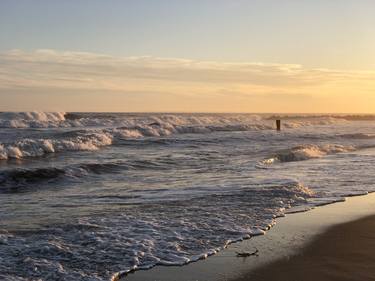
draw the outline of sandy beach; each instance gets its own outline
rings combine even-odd
[[[242,278],[236,279],[236,281],[291,280],[324,280],[329,281],[375,280],[375,215],[351,222],[335,226],[320,235],[297,254],[291,257],[287,257],[260,268],[248,274]]]

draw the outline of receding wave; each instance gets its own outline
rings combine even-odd
[[[67,224],[51,224],[47,227],[31,233],[19,232],[5,233],[2,238],[2,254],[26,251],[29,258],[23,263],[25,259],[24,255],[11,255],[6,259],[1,260],[1,266],[11,269],[6,274],[27,279],[37,266],[44,266],[34,276],[41,280],[50,280],[52,270],[62,268],[51,280],[111,280],[117,280],[136,270],[148,269],[158,265],[183,265],[206,258],[226,248],[229,244],[263,234],[275,224],[275,218],[283,215],[287,209],[314,196],[314,192],[300,182],[287,181],[277,184],[266,184],[264,189],[257,187],[230,193],[212,194],[188,200],[163,202],[163,205],[132,205],[131,215],[125,212],[117,212],[109,217],[92,218],[83,217],[76,221],[71,221]],[[254,214],[260,207],[263,211],[256,216],[244,214]],[[14,268],[13,264],[23,264],[22,269]],[[95,246],[95,251],[87,251],[88,246]],[[111,255],[109,259],[102,259],[102,255]],[[215,213],[218,209],[222,210],[214,216],[206,216]],[[98,266],[107,270],[98,272]],[[180,209],[184,210],[182,217]],[[148,211],[152,208],[153,212]]]
[[[265,165],[269,165],[278,162],[289,162],[302,161],[316,158],[320,158],[327,155],[339,153],[348,152],[356,150],[356,148],[352,146],[347,146],[336,144],[326,144],[322,145],[309,144],[297,146],[287,150],[282,151],[273,156],[262,161],[261,164]]]

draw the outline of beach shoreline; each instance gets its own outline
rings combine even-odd
[[[346,198],[345,202],[339,202],[315,208],[306,212],[291,213],[283,217],[277,219],[277,224],[264,235],[254,237],[248,240],[231,244],[228,248],[207,259],[181,266],[157,266],[149,270],[143,271],[137,271],[119,280],[142,281],[191,281],[195,280],[210,281],[225,281],[223,280],[243,281],[247,280],[252,274],[264,270],[269,270],[268,266],[272,266],[279,261],[288,261],[299,255],[317,239],[322,236],[336,226],[350,224],[367,217],[375,215],[375,192],[367,195],[351,197]],[[237,252],[253,252],[256,248],[259,252],[259,256],[237,257]],[[250,280],[258,280],[254,278]]]
[[[246,274],[244,277],[236,279],[236,281],[257,281],[276,280],[280,281],[295,280],[300,280],[311,281],[315,280],[330,281],[375,280],[375,257],[373,253],[375,249],[375,215],[334,226],[318,236],[301,250],[299,253],[291,257],[281,259],[270,264],[264,266]]]

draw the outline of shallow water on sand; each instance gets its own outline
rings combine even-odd
[[[372,174],[375,149],[375,128],[372,116],[283,116],[283,132],[274,131],[274,116],[242,114],[155,114],[35,113],[0,113],[0,280],[108,280],[116,273],[141,268],[149,268],[158,264],[170,265],[187,263],[215,253],[229,243],[263,233],[286,211],[306,209],[339,200],[348,195],[363,194],[375,190]]]

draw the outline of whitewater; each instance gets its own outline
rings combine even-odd
[[[107,113],[23,112],[0,112],[0,280],[49,280],[84,280],[91,281],[114,280],[121,276],[126,278],[126,273],[159,265],[182,265],[205,258],[218,252],[231,243],[263,234],[288,212],[305,211],[320,205],[341,201],[347,196],[360,195],[375,191],[373,172],[375,160],[375,115],[291,114],[241,114]],[[282,119],[282,132],[275,131],[275,119]]]

